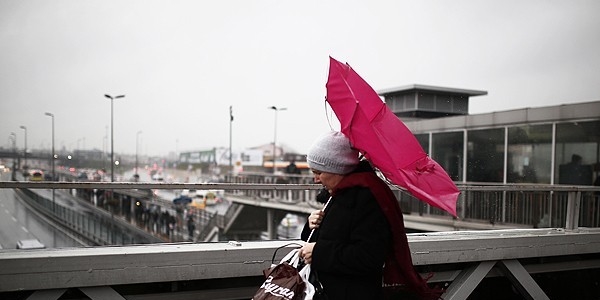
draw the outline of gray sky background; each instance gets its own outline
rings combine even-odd
[[[110,149],[110,102],[103,94],[127,96],[114,101],[115,152],[135,153],[137,132],[141,131],[139,153],[153,155],[179,151],[229,146],[229,105],[233,106],[233,148],[238,149],[272,143],[274,134],[274,113],[270,106],[288,108],[278,113],[277,141],[304,153],[316,137],[329,128],[328,118],[335,118],[324,104],[329,55],[350,65],[377,90],[412,84],[420,84],[489,91],[489,95],[471,98],[471,114],[504,110],[600,100],[600,0],[506,0],[330,1],[232,0],[212,1],[104,1],[0,0],[0,146],[7,148],[11,131],[17,134],[17,146],[23,148],[23,125],[27,127],[28,148],[51,148],[51,119],[43,114],[50,112],[55,115],[55,148]]]

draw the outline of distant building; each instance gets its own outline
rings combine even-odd
[[[280,143],[275,149],[277,157],[277,160],[275,166],[277,170],[281,171],[289,165],[293,160],[300,171],[308,169],[308,165],[306,162],[306,154],[301,154],[297,153],[292,149]],[[272,172],[273,168],[273,142],[268,144],[262,145],[250,148],[250,149],[262,151],[263,155],[263,171]]]
[[[180,164],[201,168],[205,171],[212,171],[218,173],[229,168],[230,163],[229,148],[211,148],[213,149],[188,151],[180,152],[178,162]],[[263,164],[263,153],[261,150],[249,149],[243,149],[245,150],[234,151],[231,160],[232,167],[243,168],[262,168]]]
[[[473,96],[487,95],[486,91],[471,90],[431,86],[414,84],[400,87],[382,90],[378,91],[379,95],[384,97],[387,105],[394,114],[405,121],[416,119],[423,119],[444,117],[460,115],[467,115],[469,106],[469,98]]]
[[[579,178],[577,184],[590,185],[600,172],[600,101],[535,108],[528,108],[474,115],[468,115],[468,97],[487,94],[487,92],[433,87],[429,86],[414,85],[406,87],[379,91],[388,106],[407,126],[413,133],[425,151],[445,169],[453,180],[460,182],[572,184],[572,177]],[[573,168],[569,165],[574,155],[581,157],[581,167],[577,168],[581,174],[571,175]]]
[[[93,149],[91,150],[74,150],[73,153],[73,157],[78,158],[82,160],[101,160],[104,158],[104,154],[101,150]]]
[[[189,166],[193,168],[201,168],[205,172],[221,173],[229,168],[230,163],[229,156],[229,149],[221,147],[202,150],[184,151],[179,153],[178,165]],[[256,172],[272,172],[273,164],[272,157],[273,143],[263,145],[242,150],[234,151],[231,162],[233,171],[236,173],[243,171]],[[308,168],[306,161],[306,155],[294,153],[293,150],[283,146],[276,147],[277,155],[277,162],[276,166],[278,170],[283,170],[293,159],[300,170],[304,170]]]

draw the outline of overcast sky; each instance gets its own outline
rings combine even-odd
[[[488,95],[471,98],[470,114],[504,110],[600,100],[600,0],[487,1],[483,0],[345,1],[224,0],[214,1],[104,1],[0,0],[0,146],[7,148],[11,131],[17,134],[17,146],[23,148],[24,130],[19,126],[27,126],[28,149],[51,148],[51,119],[45,113],[55,114],[55,148],[110,149],[110,102],[103,94],[127,96],[114,101],[114,151],[135,154],[139,130],[140,153],[152,155],[229,146],[229,107],[233,105],[233,148],[238,149],[272,143],[274,136],[274,106],[288,108],[278,113],[277,141],[304,154],[316,137],[338,123],[327,120],[335,117],[324,105],[329,56],[348,63],[377,90],[412,84],[420,84],[488,91]]]

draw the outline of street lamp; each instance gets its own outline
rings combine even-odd
[[[126,96],[124,95],[120,95],[113,97],[107,94],[104,94],[106,98],[110,99],[111,103],[111,164],[111,182],[114,182],[114,139],[113,120],[113,100],[116,99],[123,98]]]
[[[230,175],[233,176],[233,172],[232,155],[233,157],[232,148],[232,124],[234,119],[233,115],[232,106],[230,106],[229,109],[230,113],[229,132],[229,161]]]
[[[24,130],[24,164],[23,169],[27,169],[28,168],[27,163],[27,130],[26,126],[21,125],[20,128]]]
[[[52,177],[52,181],[56,181],[55,170],[55,156],[54,135],[54,116],[52,113],[46,112],[45,115],[51,117],[52,125],[52,143],[51,158]],[[53,210],[54,212],[56,208],[55,199],[55,190],[56,189],[52,188],[52,196]]]
[[[55,173],[55,146],[54,142],[55,142],[54,122],[54,114],[47,112],[46,111],[45,115],[51,117],[52,125],[52,146],[51,161],[52,175],[52,179],[53,181],[56,180]]]
[[[274,110],[275,113],[274,118],[274,130],[273,149],[273,172],[275,175],[276,171],[276,148],[277,128],[277,112],[280,111],[287,110],[287,108],[277,108],[276,106],[272,106],[268,108]]]
[[[139,137],[142,132],[143,131],[138,131],[136,135],[136,149],[135,166],[135,172],[134,176],[138,177],[139,176],[138,171],[138,151],[139,141]]]

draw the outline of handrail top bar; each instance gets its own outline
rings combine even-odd
[[[99,188],[102,189],[186,189],[209,190],[215,189],[219,190],[317,190],[323,187],[318,184],[281,184],[241,183],[149,183],[127,182],[49,182],[51,181],[37,182],[0,181],[0,189],[5,188],[55,189]],[[467,184],[458,184],[457,187],[462,191],[517,191],[521,190],[547,192],[551,191],[564,192],[589,192],[600,191],[600,187],[596,186],[551,185],[545,184],[497,184],[487,185],[479,184],[475,185]],[[404,189],[391,185],[392,189]]]
[[[592,186],[570,185],[565,185],[535,184],[523,184],[507,183],[509,184],[479,185],[458,184],[457,187],[462,191],[517,191],[521,190],[526,191],[549,191],[572,192],[587,192],[600,191],[600,186]]]
[[[250,184],[246,183],[148,183],[126,182],[28,182],[6,181],[0,181],[0,188],[18,188],[41,189],[52,189],[89,188],[112,189],[186,189],[209,190],[317,190],[322,188],[322,185],[312,184],[258,184],[254,183]]]
[[[0,261],[10,260],[18,258],[43,258],[115,255],[125,256],[130,255],[171,253],[171,254],[192,252],[233,251],[262,250],[286,246],[293,247],[299,247],[305,241],[290,239],[292,240],[244,241],[240,242],[234,241],[196,243],[188,242],[107,246],[74,247],[39,249],[24,251],[16,249],[6,249],[0,250]],[[579,235],[589,235],[600,236],[600,228],[580,228],[575,231],[570,231],[559,228],[544,228],[540,229],[505,229],[495,230],[455,231],[424,233],[408,233],[407,237],[410,244],[450,241],[479,240],[484,239],[488,241],[511,238],[537,237]]]
[[[529,228],[515,229],[503,229],[481,230],[470,230],[452,231],[436,232],[414,233],[407,233],[408,240],[411,242],[441,240],[454,240],[477,239],[501,239],[519,237],[537,237],[553,235],[586,234],[600,234],[600,228],[592,228],[580,227],[575,230],[566,230],[562,228],[539,228],[533,229]]]
[[[8,249],[0,250],[0,261],[9,260],[17,258],[46,258],[69,257],[94,256],[119,255],[164,254],[164,253],[177,254],[192,252],[233,251],[245,251],[250,250],[281,247],[295,243],[295,247],[299,247],[303,241],[297,240],[270,240],[268,241],[247,241],[239,242],[235,241],[194,243],[190,242],[166,243],[142,244],[129,245],[107,246],[73,247],[38,249],[34,249],[25,251],[17,249]],[[288,247],[294,247],[293,244]]]

